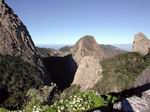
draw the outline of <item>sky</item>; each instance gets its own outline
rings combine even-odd
[[[86,35],[90,35],[94,36],[98,43],[103,44],[129,44],[133,42],[134,36],[137,32],[142,32],[148,37],[150,37],[150,0],[6,0],[6,3],[10,6],[23,22],[26,25],[35,44],[73,44],[81,37]]]

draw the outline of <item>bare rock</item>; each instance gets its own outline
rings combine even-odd
[[[124,100],[118,103],[114,104],[113,108],[119,110],[123,111],[124,112],[150,112],[150,107],[148,106],[148,102],[144,99],[140,98],[136,96],[132,96],[134,97],[127,98]]]
[[[150,83],[150,66],[149,66],[144,70],[143,71],[140,75],[139,74],[134,83],[134,87],[136,87],[144,85]]]
[[[146,55],[150,53],[150,41],[143,33],[139,33],[137,34],[136,34],[134,39],[133,46],[133,52],[138,52],[144,55]]]
[[[149,107],[150,109],[150,90],[148,90],[142,93],[142,98],[146,100]]]
[[[0,54],[7,55],[18,56],[22,58],[25,61],[31,64],[36,66],[44,72],[43,67],[43,65],[35,48],[35,46],[28,31],[26,27],[21,21],[18,17],[19,16],[15,15],[11,8],[6,4],[5,5],[4,0],[1,1],[3,2],[0,2]]]
[[[101,60],[105,57],[107,57],[105,54],[105,53],[104,49],[100,46],[99,45],[96,41],[93,36],[90,36],[88,35],[81,38],[81,39],[77,41],[77,42],[71,49],[71,53],[72,53],[74,58],[78,65],[79,65],[82,59],[86,56],[94,57],[95,58]]]
[[[96,59],[93,57],[85,56],[81,61],[81,62],[78,68],[74,78],[73,84],[78,85],[80,85],[81,89],[83,90],[91,88],[98,82],[98,79],[99,81],[102,77],[101,72],[102,74],[102,68],[100,64],[98,59]]]

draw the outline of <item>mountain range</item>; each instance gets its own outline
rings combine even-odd
[[[131,51],[121,49],[115,46],[109,45],[104,45],[97,43],[96,38],[90,35],[86,35],[82,37],[72,46],[65,46],[57,50],[50,48],[44,48],[36,47],[26,27],[10,7],[6,4],[4,0],[0,0],[0,5],[0,74],[0,112],[20,111],[23,112],[69,112],[102,111],[106,112],[121,111],[127,111],[150,112],[150,80],[149,76],[150,66],[150,41],[144,34],[140,32],[135,35]]]

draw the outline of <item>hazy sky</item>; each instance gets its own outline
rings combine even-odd
[[[150,0],[6,0],[9,6],[11,7],[24,23],[27,27],[33,39],[36,44],[72,44],[76,42],[79,38],[85,35],[94,35],[98,43],[105,44],[121,44],[132,43],[134,35],[138,32],[143,32],[150,38]]]

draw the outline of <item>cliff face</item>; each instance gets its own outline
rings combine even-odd
[[[34,65],[36,65],[41,66],[37,64],[40,63],[40,62],[37,57],[38,56],[36,51],[35,48],[34,44],[28,31],[26,27],[21,21],[18,17],[19,16],[15,15],[13,11],[2,1],[1,3],[0,1],[0,53],[5,55],[6,54],[14,56],[19,56],[24,60]]]
[[[1,0],[0,3],[0,61],[1,68],[0,71],[0,94],[7,94],[3,96],[7,99],[0,99],[0,105],[1,105],[7,108],[17,108],[17,106],[21,106],[22,105],[25,98],[25,94],[29,88],[42,86],[43,84],[43,80],[45,72],[44,67],[38,54],[36,51],[34,44],[28,31],[26,27],[21,21],[14,13],[4,1],[5,0]]]
[[[146,84],[150,83],[150,66],[147,67],[147,68],[143,70],[141,74],[139,75],[135,81],[134,86],[135,87],[141,86]]]
[[[73,55],[73,56],[77,63],[79,65],[83,57],[87,56],[91,56],[93,57],[101,60],[102,59],[105,57],[105,53],[104,49],[100,47],[94,38],[94,37],[88,35],[83,37],[78,41],[77,42],[71,50],[71,52]]]
[[[50,75],[46,75],[46,79],[49,79],[50,76],[52,80],[58,87],[58,88],[62,90],[66,88],[67,87],[69,87],[72,82],[74,78],[75,73],[77,68],[77,66],[72,57],[72,55],[68,55],[63,57],[53,56],[44,58],[43,61],[46,66],[46,68],[47,68]]]
[[[139,33],[135,35],[133,45],[133,52],[138,52],[144,55],[146,55],[150,53],[150,41],[143,33]]]
[[[99,60],[98,60],[93,57],[85,56],[82,60],[79,66],[75,75],[75,77],[73,83],[73,84],[80,85],[81,89],[84,90],[92,88],[102,77],[102,68],[99,62]]]

